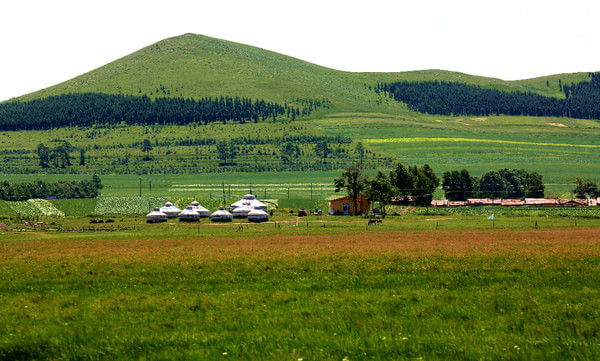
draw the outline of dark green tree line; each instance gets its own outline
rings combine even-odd
[[[522,169],[511,169],[505,168],[497,171],[489,171],[485,173],[479,178],[470,176],[469,172],[465,169],[460,171],[452,170],[444,173],[442,179],[442,187],[445,193],[446,199],[453,201],[465,201],[469,198],[502,198],[509,199],[532,198],[544,198],[545,188],[542,175],[536,172],[529,173]]]
[[[91,93],[67,94],[24,102],[17,101],[0,104],[0,130],[42,130],[63,127],[124,124],[134,125],[144,125],[165,124],[182,125],[194,123],[202,124],[231,121],[240,123],[264,121],[286,116],[290,119],[299,115],[299,110],[291,106],[246,98],[233,97],[203,98],[199,100],[179,98],[160,98],[152,99],[146,96],[132,96]],[[314,101],[308,106],[312,110],[322,105],[321,101]],[[304,111],[306,116],[310,111]]]
[[[600,119],[600,73],[590,74],[591,80],[568,86],[563,84],[560,89],[565,93],[566,99],[561,99],[544,96],[530,92],[508,92],[455,82],[440,81],[380,83],[375,89],[378,93],[383,92],[396,100],[407,104],[411,110],[423,113],[462,116],[516,115],[523,116],[542,116],[569,117],[587,119]]]
[[[49,196],[55,197],[59,199],[76,198],[96,198],[102,186],[100,178],[96,174],[91,180],[71,181],[45,182],[40,180],[36,180],[32,182],[10,183],[7,181],[0,182],[0,199],[10,201],[23,201],[34,198],[40,198],[44,199]]]

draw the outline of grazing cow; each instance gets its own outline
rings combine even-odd
[[[381,219],[369,219],[367,226],[370,226],[371,224],[375,224],[375,225],[383,223]]]

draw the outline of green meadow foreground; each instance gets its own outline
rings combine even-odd
[[[56,222],[61,231],[0,231],[0,359],[7,360],[141,360],[296,360],[501,359],[588,360],[600,358],[600,292],[600,222],[597,217],[559,217],[555,216],[499,217],[490,222],[485,216],[452,215],[387,217],[381,225],[366,227],[366,219],[355,217],[296,217],[276,214],[273,222],[262,224],[180,224],[172,220],[164,224],[146,225],[142,217],[117,218],[114,224],[91,227],[87,219],[65,217]]]

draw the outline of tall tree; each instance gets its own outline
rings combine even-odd
[[[232,164],[237,153],[234,145],[231,141],[223,140],[216,143],[216,148],[219,158],[223,161],[222,163],[223,165]]]
[[[506,197],[514,199],[521,198],[525,196],[527,188],[527,172],[522,169],[511,169],[505,168],[499,170],[500,176],[504,179],[505,183],[505,189]]]
[[[54,159],[55,166],[60,166],[61,168],[65,168],[72,165],[71,162],[70,152],[73,151],[73,147],[68,141],[64,141],[52,150],[51,158]]]
[[[390,179],[391,183],[395,188],[397,195],[405,198],[412,193],[414,186],[414,176],[409,171],[408,167],[399,162],[396,166],[390,173]]]
[[[367,183],[368,185],[366,190],[367,198],[370,200],[378,202],[381,209],[385,215],[386,210],[385,208],[387,204],[389,204],[395,192],[395,191],[388,177],[379,170],[377,176]]]
[[[40,166],[43,168],[49,168],[50,165],[51,151],[45,144],[41,143],[40,143],[37,148],[37,152],[39,159]]]
[[[507,187],[505,179],[501,176],[499,172],[495,171],[489,171],[482,175],[479,184],[479,192],[482,197],[497,198],[506,198],[507,194],[506,189]]]
[[[80,154],[79,161],[79,165],[84,166],[85,164],[85,150],[84,148],[80,148]]]
[[[362,143],[363,142],[358,142],[356,146],[356,153],[358,153],[360,160],[360,161],[361,166],[363,163],[363,159],[365,151],[364,147]]]
[[[579,198],[584,199],[588,197],[595,198],[599,196],[598,188],[596,183],[588,179],[583,179],[579,177],[576,177],[575,182],[576,187],[573,191],[577,196]]]
[[[365,190],[368,182],[368,176],[362,173],[362,167],[359,165],[349,165],[339,178],[334,179],[335,192],[338,192],[342,190],[346,190],[348,194],[353,200],[355,212],[360,215],[360,210],[358,206],[357,200]]]
[[[527,173],[526,182],[526,197],[531,198],[543,198],[545,193],[545,187],[543,181],[543,176],[537,172]]]
[[[146,157],[142,160],[148,161],[151,160],[149,153],[153,150],[153,147],[149,139],[147,137],[143,142],[141,147],[142,151],[146,153]]]
[[[292,159],[298,157],[298,153],[299,149],[297,145],[295,145],[291,142],[287,142],[282,145],[281,152],[281,158],[284,163],[292,163]]]
[[[94,174],[91,181],[94,183],[97,189],[102,189],[103,187],[102,183],[101,185],[101,180],[99,176],[96,174]]]
[[[439,179],[428,164],[425,164],[421,167],[413,166],[409,168],[415,179],[412,195],[415,199],[415,203],[420,206],[429,206],[433,198],[433,195],[440,183]]]
[[[328,144],[326,140],[321,140],[315,144],[314,150],[317,155],[322,159],[322,163],[325,164],[330,151],[331,151]]]
[[[462,169],[461,171],[454,170],[445,172],[443,175],[442,187],[445,193],[446,199],[453,201],[464,201],[472,195],[474,184],[474,180],[466,169]]]

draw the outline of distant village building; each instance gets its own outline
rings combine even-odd
[[[467,206],[471,207],[484,206],[506,206],[510,207],[519,206],[542,207],[565,207],[588,206],[598,206],[600,203],[600,198],[594,199],[569,199],[547,198],[525,198],[524,200],[518,199],[469,199],[465,202],[458,201],[438,200],[432,200],[431,205],[433,207],[450,207]]]

